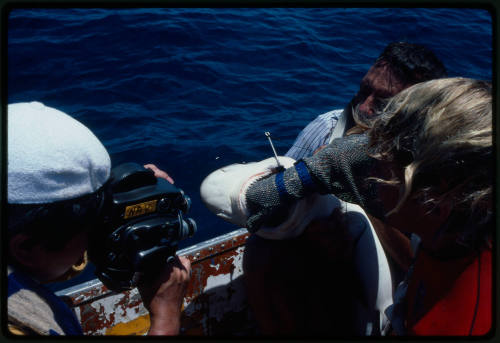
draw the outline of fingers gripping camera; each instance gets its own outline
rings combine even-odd
[[[180,189],[165,180],[156,178],[153,172],[135,163],[124,163],[112,169],[110,179],[105,192],[102,214],[99,220],[99,225],[91,232],[89,247],[89,257],[96,267],[95,273],[107,288],[116,291],[126,290],[135,287],[143,275],[153,273],[174,257],[180,240],[193,236],[197,228],[194,219],[183,217],[189,210],[191,202],[188,196]]]

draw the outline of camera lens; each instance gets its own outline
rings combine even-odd
[[[182,221],[182,226],[181,231],[179,237],[179,239],[183,239],[191,237],[195,234],[197,230],[197,226],[195,221],[191,218],[186,218],[186,219]]]

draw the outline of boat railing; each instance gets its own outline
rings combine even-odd
[[[239,229],[177,251],[178,255],[187,257],[191,261],[192,275],[184,300],[181,321],[181,335],[212,336],[246,336],[255,334],[256,325],[248,305],[243,277],[243,257],[245,242],[248,237],[248,230]],[[56,292],[74,311],[86,335],[145,335],[149,327],[149,314],[143,305],[137,289],[118,293],[108,290],[98,279],[96,279]]]

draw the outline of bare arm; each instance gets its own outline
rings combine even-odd
[[[180,328],[180,324],[181,310],[184,297],[191,275],[191,267],[190,262],[187,258],[176,256],[173,262],[168,263],[157,278],[153,279],[143,280],[138,288],[145,307],[149,311],[151,324],[148,335],[178,335]]]
[[[138,288],[145,307],[150,312],[150,327],[148,335],[178,335],[180,328],[181,309],[184,297],[191,275],[191,269],[190,262],[187,258],[176,256],[174,260],[166,265],[157,278],[151,278],[142,281]],[[165,172],[153,164],[145,164],[144,168],[152,170],[157,178],[162,178],[173,184],[174,180]]]

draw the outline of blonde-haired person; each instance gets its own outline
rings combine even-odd
[[[257,297],[249,298],[266,334],[291,333],[296,325],[301,325],[300,334],[343,335],[375,335],[379,334],[422,335],[486,335],[492,327],[491,238],[493,223],[492,187],[493,183],[492,112],[491,85],[486,82],[461,78],[445,78],[413,85],[389,99],[373,129],[361,135],[355,134],[334,140],[324,149],[313,156],[297,161],[287,169],[252,182],[238,198],[243,210],[233,209],[225,216],[229,218],[246,218],[244,224],[252,234],[247,243],[244,267],[249,289]],[[294,242],[288,257],[281,253],[277,256],[270,245],[256,244],[260,229],[272,237],[272,227],[279,228],[293,217],[294,203],[317,193],[334,195],[340,201],[332,216],[314,221],[308,215],[309,226],[301,233],[278,238]],[[360,319],[356,307],[348,304],[361,301],[367,320]],[[255,166],[248,164],[239,166],[240,174]],[[292,273],[287,266],[292,261],[299,261]],[[385,254],[389,257],[390,274],[385,266]],[[324,304],[322,313],[310,310],[311,303],[316,310]],[[266,302],[262,301],[269,293],[274,296]],[[331,318],[327,325],[323,318]],[[380,252],[378,240],[384,249]],[[317,294],[323,295],[319,302]]]
[[[397,259],[401,250],[394,228],[413,236],[414,246],[410,271],[396,292],[395,303],[390,311],[394,331],[399,334],[448,335],[483,335],[491,329],[492,283],[491,251],[493,224],[493,179],[492,108],[491,85],[486,82],[463,78],[449,78],[430,81],[412,86],[391,99],[369,134],[371,155],[389,168],[378,168],[376,180],[379,184],[378,193],[386,213],[384,220],[371,219],[387,252]],[[400,239],[399,243],[405,244],[404,239]]]

